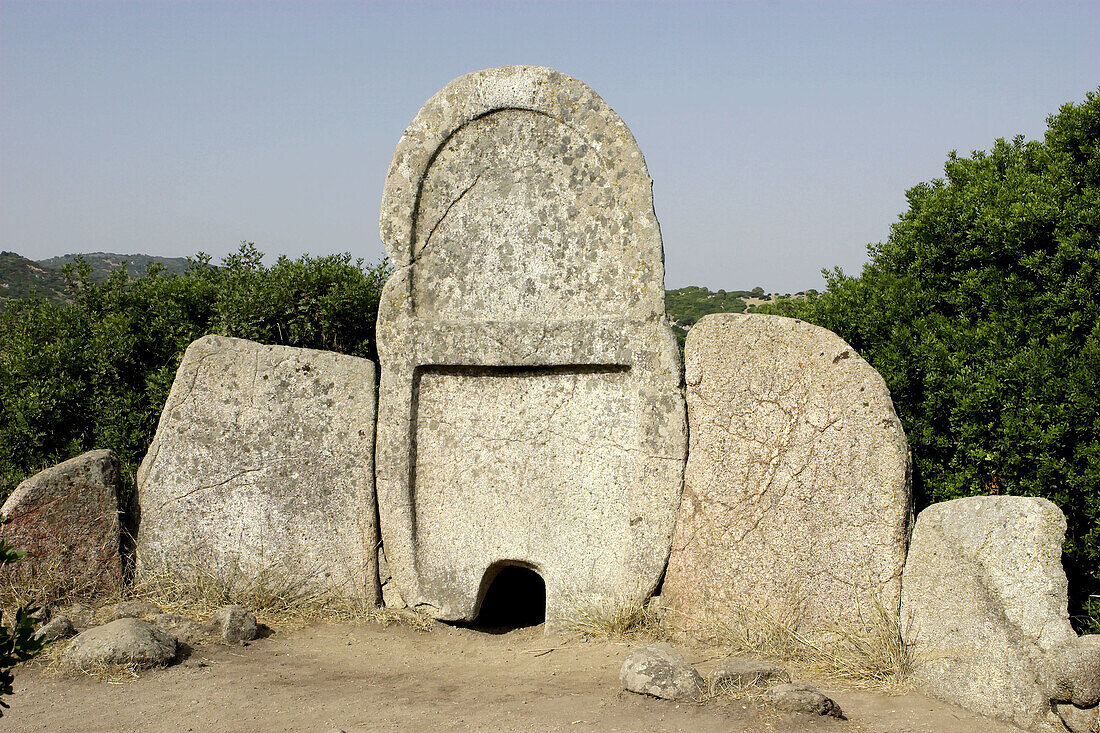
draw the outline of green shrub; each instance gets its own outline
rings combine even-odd
[[[45,642],[35,638],[32,614],[36,612],[35,608],[23,607],[16,610],[10,626],[3,623],[3,609],[0,609],[0,718],[3,714],[3,709],[11,707],[3,700],[4,696],[13,694],[14,675],[12,670],[16,664],[30,659],[40,653],[45,646]],[[14,564],[23,555],[7,544],[6,540],[0,539],[0,570],[7,565]],[[0,516],[0,524],[4,523],[4,518]]]
[[[826,272],[829,292],[800,301],[782,300],[760,310],[802,318],[835,331],[855,347],[885,377],[914,453],[917,506],[975,494],[1015,494],[1048,497],[1066,513],[1069,527],[1063,556],[1071,585],[1071,607],[1080,612],[1088,595],[1100,591],[1100,348],[1100,93],[1090,93],[1082,104],[1068,104],[1049,118],[1044,141],[997,140],[992,149],[964,158],[949,154],[944,177],[908,190],[909,208],[893,226],[887,242],[869,246],[869,261],[858,278],[838,270]]]
[[[66,269],[72,302],[60,303],[39,299],[11,300],[0,313],[0,499],[7,496],[21,480],[49,466],[93,448],[111,448],[120,457],[125,485],[130,483],[153,435],[182,355],[189,342],[210,333],[290,346],[331,350],[375,359],[374,328],[380,291],[391,269],[386,262],[367,266],[344,255],[290,259],[282,256],[270,269],[262,265],[262,256],[251,243],[243,243],[238,253],[224,259],[222,267],[211,267],[209,256],[198,254],[186,274],[169,275],[155,264],[141,277],[131,277],[124,269],[113,272],[101,285],[91,281],[91,268],[81,261]]]

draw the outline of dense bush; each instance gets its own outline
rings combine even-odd
[[[238,253],[225,259],[221,267],[211,267],[207,256],[200,254],[184,275],[167,275],[155,265],[139,278],[117,270],[102,285],[91,282],[91,268],[81,262],[67,270],[72,301],[63,304],[38,298],[8,301],[0,315],[0,499],[7,496],[20,480],[46,467],[94,448],[111,448],[119,455],[125,476],[131,479],[150,442],[182,354],[189,342],[210,332],[268,343],[332,350],[375,359],[374,328],[380,291],[390,269],[385,262],[368,266],[345,255],[291,259],[282,257],[268,269],[254,246],[245,242]]]
[[[38,655],[45,646],[46,642],[35,637],[33,614],[39,609],[32,607],[22,607],[14,611],[10,624],[4,624],[4,611],[0,609],[0,718],[3,714],[3,708],[10,707],[2,697],[12,695],[14,678],[13,669],[18,663],[26,661]],[[5,566],[14,564],[22,557],[22,553],[9,546],[4,539],[0,539],[0,570]],[[5,519],[0,516],[0,524]]]
[[[908,190],[909,209],[893,227],[887,242],[869,247],[870,260],[859,277],[849,277],[838,269],[827,273],[829,292],[803,301],[783,300],[762,310],[799,317],[833,330],[850,342],[885,377],[914,451],[919,505],[963,496],[1001,493],[1047,497],[1061,507],[1070,522],[1064,555],[1075,609],[1080,610],[1088,594],[1100,592],[1100,297],[1100,91],[1050,117],[1044,141],[997,140],[992,149],[963,158],[950,154],[944,177]]]

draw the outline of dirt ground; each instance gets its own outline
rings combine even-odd
[[[622,692],[617,675],[629,645],[544,636],[540,626],[496,634],[439,624],[427,633],[402,624],[318,625],[295,631],[277,632],[243,647],[214,646],[199,649],[180,665],[144,673],[130,681],[106,682],[87,677],[62,677],[34,666],[18,668],[11,708],[0,720],[0,730],[13,731],[469,731],[878,731],[885,733],[999,733],[1017,730],[918,694],[891,696],[820,685],[848,715],[846,721],[777,713],[745,699],[718,698],[702,703],[674,703]],[[705,676],[717,662],[700,649],[683,649]]]

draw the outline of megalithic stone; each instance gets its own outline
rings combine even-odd
[[[376,603],[378,599],[376,554],[377,536],[372,478],[375,364],[367,359],[325,351],[264,344],[208,334],[192,343],[183,356],[151,445],[136,475],[141,517],[137,540],[137,578],[152,583],[166,577],[186,586],[211,577],[234,593],[259,585],[279,585],[317,597]]]
[[[883,378],[834,332],[795,319],[759,314],[710,314],[693,326],[686,343],[686,380],[691,439],[683,499],[662,597],[674,625],[703,638],[730,633],[767,633],[779,623],[796,624],[803,633],[829,632],[837,627],[854,632],[885,615],[897,619],[911,513],[909,446]]]
[[[546,583],[548,628],[580,607],[609,600],[641,603],[659,582],[671,543],[686,453],[686,422],[678,347],[664,314],[662,242],[652,203],[652,185],[641,152],[623,121],[587,85],[549,68],[515,66],[472,73],[454,80],[425,104],[398,143],[385,185],[379,229],[395,271],[383,290],[377,328],[381,372],[376,471],[380,520],[390,571],[406,603],[446,620],[473,620],[495,573],[510,565],[532,568]]]

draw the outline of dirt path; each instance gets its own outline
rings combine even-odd
[[[498,635],[442,625],[427,633],[402,625],[317,625],[298,631],[277,633],[243,648],[215,647],[201,650],[181,665],[144,674],[137,680],[113,684],[86,678],[58,678],[35,668],[18,670],[10,709],[0,721],[0,729],[10,731],[465,731],[879,731],[886,733],[1005,733],[1016,730],[919,695],[889,696],[822,687],[843,707],[847,722],[777,714],[746,701],[723,698],[700,704],[678,704],[621,692],[617,672],[628,647],[624,645],[544,637],[539,626]],[[696,650],[688,656],[705,675],[715,663]]]

